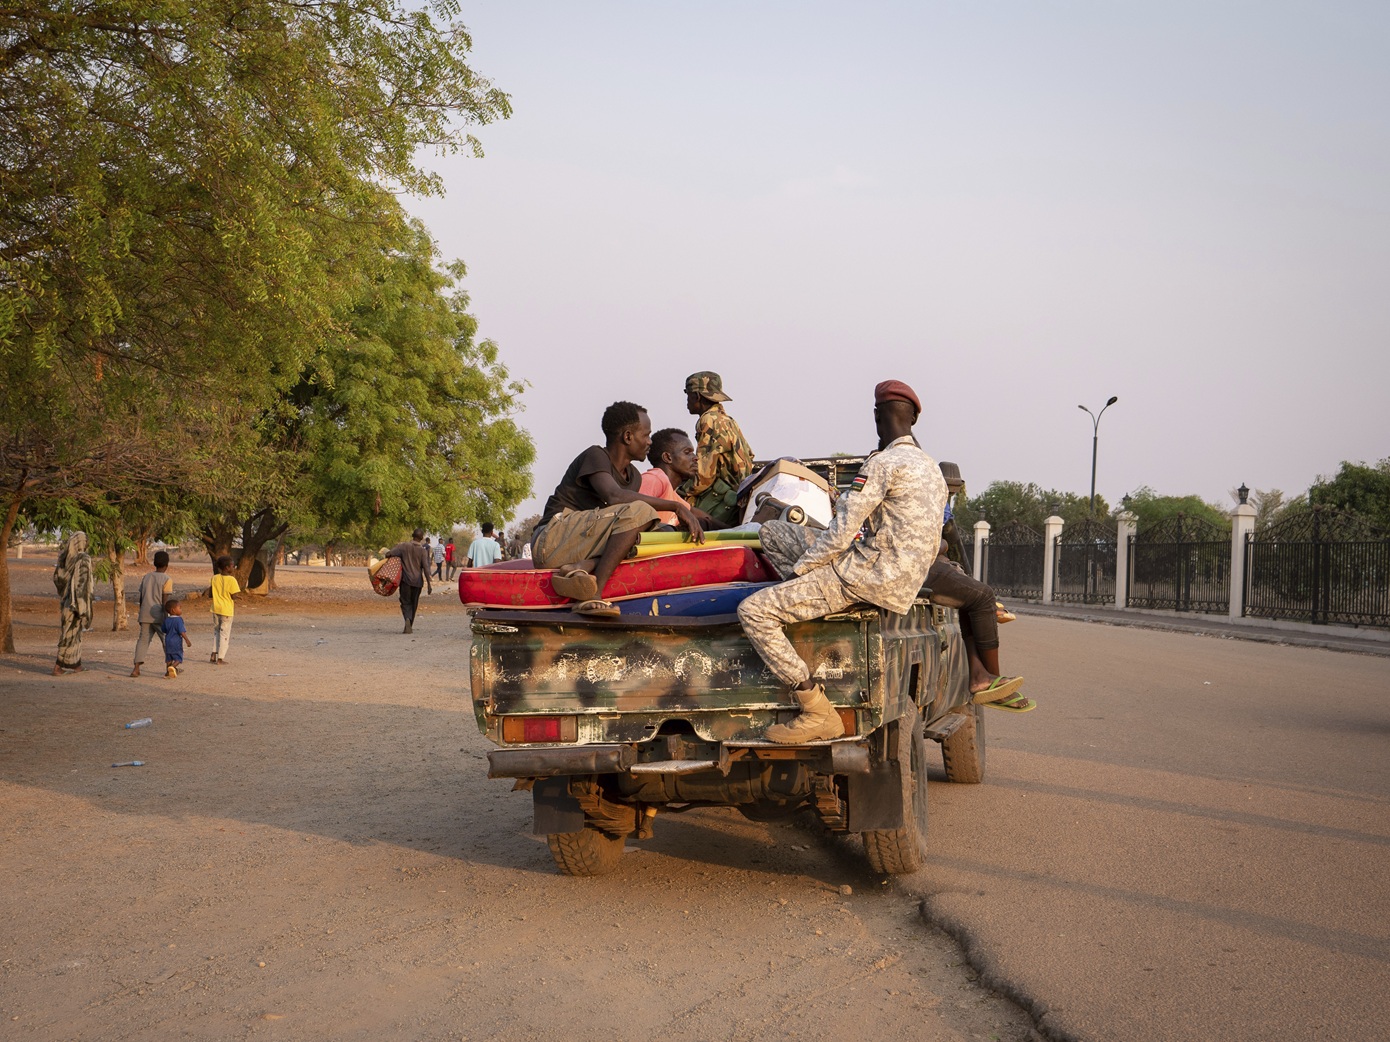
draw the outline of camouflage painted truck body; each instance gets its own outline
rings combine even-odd
[[[921,599],[903,616],[862,604],[825,618],[791,626],[786,633],[838,710],[847,728],[845,738],[791,747],[764,740],[766,727],[792,718],[796,708],[743,634],[735,615],[698,618],[629,617],[598,621],[569,613],[481,611],[473,615],[472,692],[478,726],[498,747],[489,754],[490,777],[511,778],[533,794],[536,834],[546,834],[558,866],[569,874],[596,874],[613,866],[628,836],[649,837],[656,813],[709,805],[734,806],[754,820],[767,820],[810,807],[831,830],[861,833],[870,862],[883,872],[913,871],[924,853],[926,814],[926,741],[941,741],[949,780],[980,781],[983,770],[983,724],[969,694],[966,658],[954,611]]]

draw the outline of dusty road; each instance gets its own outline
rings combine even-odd
[[[55,1040],[196,1039],[370,1040],[397,1039],[802,1039],[1023,1040],[1037,1037],[1023,1011],[979,985],[954,943],[922,921],[914,892],[866,873],[852,849],[801,825],[759,826],[714,809],[658,821],[657,838],[632,850],[614,876],[582,881],[556,875],[544,844],[530,834],[530,798],[486,777],[485,750],[466,701],[465,616],[455,597],[428,598],[413,638],[402,636],[394,603],[371,596],[360,573],[338,576],[319,569],[283,572],[285,595],[239,607],[228,666],[209,666],[206,604],[187,606],[193,643],[183,676],[127,678],[134,636],[110,633],[107,613],[85,640],[87,673],[49,677],[56,627],[48,561],[15,564],[20,655],[0,659],[0,924],[0,1038]],[[179,593],[207,580],[205,567],[174,566]],[[154,726],[127,732],[122,724],[148,715]],[[955,857],[969,857],[969,837],[956,835]]]
[[[189,670],[176,681],[125,678],[133,639],[99,630],[88,637],[88,674],[47,677],[55,630],[46,566],[25,564],[19,657],[0,661],[0,864],[8,884],[0,899],[0,1036],[29,1039],[509,1039],[1032,1038],[1029,1017],[978,983],[957,949],[916,912],[960,936],[986,982],[1024,1002],[1049,1037],[1122,1042],[1372,1039],[1386,1037],[1390,914],[1390,659],[1025,617],[1005,630],[1005,664],[1026,672],[1043,709],[1025,716],[990,715],[988,784],[932,786],[932,860],[923,872],[887,884],[861,869],[855,848],[800,825],[763,827],[717,810],[659,819],[656,840],[632,848],[616,875],[590,881],[560,878],[530,827],[529,799],[485,778],[485,751],[465,704],[464,613],[451,596],[430,599],[414,639],[401,637],[394,604],[370,596],[357,575],[285,573],[286,595],[240,609],[229,666],[199,664],[209,626],[195,606]],[[155,727],[129,733],[121,723],[152,715]],[[111,769],[109,763],[139,758],[147,767]]]
[[[925,913],[964,937],[984,974],[1030,1004],[1049,1033],[1101,1042],[1363,1040],[1390,1036],[1390,658],[1025,617],[1004,629],[1006,667],[1026,672],[1041,709],[992,727],[987,784],[977,787],[941,785],[932,789],[933,859],[906,884],[926,894]]]

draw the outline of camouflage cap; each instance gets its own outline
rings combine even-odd
[[[714,402],[723,402],[733,400],[723,392],[720,374],[710,371],[702,371],[691,375],[687,378],[684,389],[686,393],[695,393]]]

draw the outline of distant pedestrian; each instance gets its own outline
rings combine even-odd
[[[73,672],[83,671],[81,646],[84,630],[91,628],[93,617],[93,575],[91,559],[87,552],[88,538],[84,531],[76,531],[64,542],[53,575],[53,582],[60,598],[60,634],[53,675],[60,675],[66,670]]]
[[[238,582],[233,573],[233,561],[230,555],[223,554],[216,559],[217,574],[213,576],[211,587],[212,610],[214,624],[213,643],[210,663],[223,664],[229,646],[234,614],[234,597],[242,592]]]
[[[168,574],[169,554],[161,549],[154,554],[155,570],[142,577],[139,589],[138,620],[139,630],[131,677],[139,677],[146,651],[152,642],[159,647],[162,643],[162,623],[165,617],[164,604],[173,594],[172,577]]]
[[[496,540],[491,538],[494,528],[491,522],[484,522],[481,527],[482,534],[471,543],[468,550],[468,567],[484,567],[495,563],[500,556],[500,547]]]
[[[165,617],[161,625],[163,635],[166,661],[166,677],[175,678],[178,674],[178,668],[182,666],[184,645],[191,647],[191,639],[187,633],[178,598],[170,598],[165,605]]]
[[[401,561],[401,576],[398,590],[404,625],[403,633],[412,633],[422,587],[433,588],[430,579],[430,558],[421,540],[428,544],[422,529],[416,528],[410,541],[401,542],[386,553],[386,557],[398,557]]]
[[[451,536],[445,546],[445,554],[446,580],[452,580],[456,570],[455,551],[455,544]]]
[[[445,550],[442,544],[436,543],[433,548],[432,552],[432,556],[434,568],[434,577],[443,581],[443,568],[445,557]]]
[[[493,538],[499,547],[499,555],[498,560],[507,560],[511,555],[508,548],[504,531],[498,528],[494,533]]]

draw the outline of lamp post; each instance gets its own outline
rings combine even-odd
[[[1102,408],[1099,413],[1094,413],[1082,404],[1077,407],[1084,411],[1093,419],[1093,451],[1089,513],[1094,517],[1095,484],[1098,443],[1098,427],[1101,417],[1107,409],[1118,401],[1118,396],[1111,396]]]

